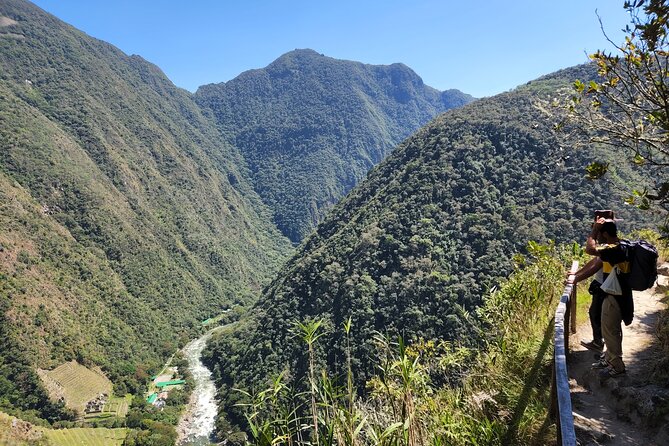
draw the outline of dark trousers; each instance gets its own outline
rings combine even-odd
[[[593,335],[593,341],[601,342],[603,337],[601,328],[602,322],[602,307],[604,299],[607,296],[599,289],[600,284],[594,280],[590,287],[589,291],[592,296],[592,301],[589,310],[589,317]]]

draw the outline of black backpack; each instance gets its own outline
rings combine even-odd
[[[631,269],[627,279],[629,284],[633,290],[642,291],[653,287],[657,279],[657,267],[658,251],[653,245],[644,240],[636,240],[634,241],[621,241],[621,246],[625,249],[627,259],[630,263]]]

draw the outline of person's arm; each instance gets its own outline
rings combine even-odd
[[[590,277],[595,274],[598,270],[602,268],[603,261],[598,257],[593,257],[590,261],[575,273],[574,284],[580,282]]]
[[[597,246],[597,241],[599,234],[600,229],[602,224],[605,222],[605,218],[599,218],[592,227],[591,233],[589,235],[586,242],[585,252],[589,254],[594,256],[598,256],[599,254],[596,248]]]
[[[596,262],[596,257],[594,257],[590,259],[588,263],[587,263],[574,273],[571,272],[571,270],[567,271],[567,277],[571,276],[572,275],[577,275],[587,268],[594,262]]]

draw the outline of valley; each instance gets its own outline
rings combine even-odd
[[[264,67],[246,71],[229,80],[199,86],[193,93],[176,86],[157,65],[83,32],[25,0],[1,0],[0,5],[0,445],[127,446],[286,444],[304,445],[551,444],[556,440],[549,405],[551,311],[563,285],[564,265],[588,259],[581,246],[596,209],[615,209],[625,236],[647,239],[660,246],[666,221],[667,186],[663,183],[662,159],[632,153],[565,120],[576,93],[598,94],[621,81],[600,85],[601,63],[566,67],[490,97],[477,98],[453,88],[438,91],[402,62],[382,65],[339,59],[305,48],[286,52]],[[651,129],[662,116],[657,113],[635,128]]]
[[[215,419],[218,413],[216,398],[216,388],[211,376],[211,371],[205,367],[200,358],[203,350],[216,329],[213,329],[202,336],[190,342],[182,349],[189,364],[189,368],[194,380],[194,388],[185,412],[182,416],[177,427],[179,437],[177,444],[182,445],[207,446],[213,438],[215,427]]]

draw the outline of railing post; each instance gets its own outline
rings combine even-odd
[[[569,295],[569,303],[564,315],[564,341],[565,355],[569,355],[569,343],[570,333],[571,311],[571,292]]]
[[[574,427],[566,360],[569,347],[569,335],[575,327],[575,299],[571,299],[575,294],[574,275],[578,268],[578,262],[574,261],[571,267],[570,274],[555,312],[554,341],[554,362],[552,372],[551,397],[551,405],[549,413],[556,420],[558,445],[576,446]],[[570,321],[574,326],[570,325]]]
[[[570,311],[571,315],[570,320],[571,327],[570,332],[575,335],[577,327],[576,324],[577,302],[577,296],[576,287],[572,287],[572,292],[570,298]],[[578,268],[578,266],[575,267]],[[572,267],[573,269],[573,264]]]
[[[551,400],[550,398],[549,417],[552,419],[556,420],[556,423],[560,423],[557,417],[558,412],[557,391],[556,377],[555,368],[555,364],[551,369],[551,387],[550,392]]]

